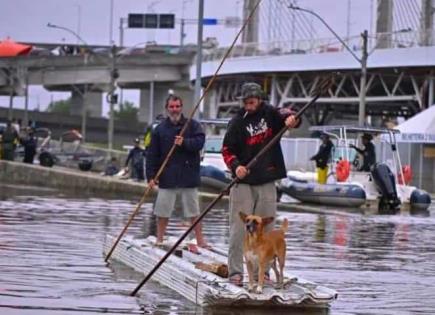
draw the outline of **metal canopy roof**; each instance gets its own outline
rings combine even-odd
[[[309,128],[310,131],[333,132],[337,132],[345,129],[347,133],[357,133],[378,134],[387,134],[391,132],[392,133],[400,133],[400,131],[396,129],[381,128],[369,127],[363,127],[348,125],[327,125],[323,126],[313,126]]]

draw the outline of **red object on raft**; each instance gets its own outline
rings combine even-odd
[[[402,172],[398,174],[398,180],[399,184],[404,184],[408,185],[412,180],[412,170],[410,165],[404,165],[402,168]],[[402,175],[402,174],[403,173],[404,180],[403,182]]]
[[[346,181],[350,174],[350,165],[349,161],[345,160],[341,160],[337,163],[336,168],[336,174],[337,180],[338,182],[342,182]]]

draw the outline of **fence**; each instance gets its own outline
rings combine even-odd
[[[305,39],[290,41],[281,41],[254,43],[248,43],[236,45],[230,53],[229,58],[278,55],[299,54],[312,54],[344,51],[345,47],[334,37],[329,38]],[[376,49],[390,48],[395,49],[425,46],[431,46],[435,43],[434,32],[430,30],[424,32],[420,31],[401,30],[396,32],[386,33],[380,33],[369,35],[369,51]],[[203,61],[216,61],[221,59],[227,51],[227,47],[219,47],[204,52],[203,57]],[[360,34],[343,39],[349,47],[358,54],[362,49],[362,42]],[[422,43],[422,38],[424,38],[425,43]]]

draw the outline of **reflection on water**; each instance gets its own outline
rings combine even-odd
[[[102,243],[106,233],[118,234],[134,207],[131,201],[90,198],[83,199],[61,196],[55,191],[37,191],[33,188],[18,190],[2,187],[0,197],[0,314],[132,314],[265,314],[265,310],[200,309],[171,290],[152,282],[146,284],[136,299],[128,295],[144,277],[119,263],[105,265],[102,253]],[[329,310],[289,311],[284,314],[431,314],[435,308],[435,210],[420,216],[382,216],[335,212],[331,215],[281,212],[290,222],[287,238],[288,250],[286,272],[326,285],[339,291],[339,298]],[[227,210],[218,209],[212,211],[206,218],[204,224],[205,233],[210,242],[227,248],[228,230]],[[145,236],[154,231],[155,221],[152,215],[151,204],[146,204],[129,230],[130,234]],[[178,236],[186,229],[182,221],[178,218],[170,221],[169,234]],[[268,314],[282,314],[276,310],[268,310]]]

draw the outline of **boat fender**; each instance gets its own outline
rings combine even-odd
[[[429,194],[425,191],[417,189],[416,189],[412,191],[410,198],[411,209],[414,210],[424,210],[428,209],[431,203],[431,198]]]
[[[336,168],[336,174],[337,180],[338,182],[342,182],[346,181],[350,174],[350,165],[349,161],[345,160],[341,160],[337,163]]]
[[[402,168],[402,172],[398,174],[398,180],[399,184],[406,184],[406,185],[410,183],[412,179],[412,170],[410,165],[404,165]],[[402,174],[403,172],[404,182],[402,178]]]

